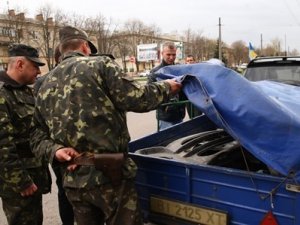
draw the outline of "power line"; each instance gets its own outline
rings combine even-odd
[[[300,26],[300,23],[298,19],[291,9],[287,2],[287,0],[284,0],[284,2],[288,10],[294,19],[297,25]]]

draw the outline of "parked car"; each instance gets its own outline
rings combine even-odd
[[[141,77],[145,77],[150,74],[150,70],[146,70],[144,71],[139,73],[138,75]]]
[[[294,57],[282,56],[284,57],[261,57],[251,60],[247,66],[244,75],[248,80],[254,81],[267,80],[271,80],[281,82],[298,86],[300,86],[300,56]]]

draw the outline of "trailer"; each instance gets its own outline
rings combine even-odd
[[[203,74],[216,70],[209,78],[200,76],[195,78],[202,83],[197,87],[203,88],[197,95],[197,101],[193,102],[195,98],[194,90],[195,82],[187,82],[193,86],[188,86],[185,90],[191,91],[190,100],[200,109],[206,114],[169,128],[133,141],[129,143],[130,155],[138,165],[136,184],[143,214],[145,220],[157,224],[174,225],[190,225],[194,224],[215,225],[300,225],[300,211],[299,158],[299,142],[300,126],[298,114],[294,110],[299,111],[299,99],[295,106],[293,101],[286,101],[292,95],[298,98],[300,93],[299,88],[292,88],[269,82],[258,83],[253,84],[225,69],[208,65],[200,68],[187,68],[191,71],[195,69]],[[230,90],[220,86],[229,82],[234,84],[235,90]],[[225,94],[229,100],[233,96],[240,99],[234,103],[228,101],[224,105]],[[288,87],[288,95],[284,95],[284,89]],[[170,74],[177,74],[176,70]],[[241,99],[245,94],[245,101]],[[280,89],[275,93],[276,88]]]
[[[147,221],[159,224],[172,225],[200,224],[211,225],[259,225],[265,217],[269,221],[276,220],[279,225],[300,225],[300,187],[294,180],[283,177],[257,172],[248,171],[232,168],[197,163],[188,159],[181,159],[156,149],[160,149],[152,146],[166,146],[173,141],[193,134],[216,130],[214,124],[205,116],[201,116],[170,128],[134,141],[130,143],[131,156],[138,165],[136,184],[144,217]],[[277,223],[264,223],[268,225]]]

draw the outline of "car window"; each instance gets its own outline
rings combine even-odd
[[[280,81],[289,80],[300,81],[300,66],[288,66],[284,65],[286,66],[276,66],[258,67],[254,67],[248,68],[245,74],[246,78],[252,81],[267,80],[276,80]]]

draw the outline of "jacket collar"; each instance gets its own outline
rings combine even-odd
[[[4,86],[16,88],[22,88],[20,87],[26,86],[21,84],[20,84],[11,78],[7,75],[6,71],[0,71],[0,81],[3,82],[4,82]]]
[[[64,60],[71,57],[78,56],[87,56],[82,53],[77,51],[72,51],[74,52],[69,52],[63,55],[63,59],[61,60]]]
[[[165,66],[176,65],[174,63],[172,64],[167,64],[163,59],[161,64],[163,65],[161,66]]]

